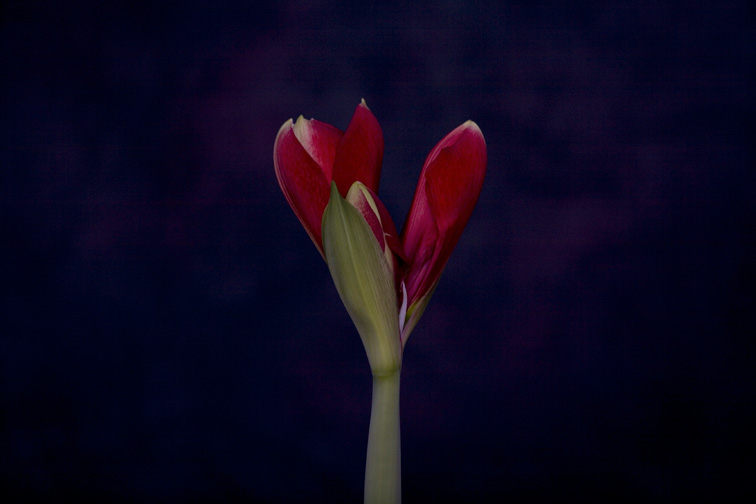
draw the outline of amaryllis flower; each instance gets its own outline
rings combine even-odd
[[[425,309],[443,270],[471,214],[481,189],[486,167],[486,147],[481,131],[473,121],[467,121],[444,137],[430,152],[423,167],[408,218],[400,236],[385,206],[377,196],[383,150],[383,139],[380,127],[363,100],[357,107],[346,133],[313,119],[288,120],[279,130],[274,147],[275,172],[283,193],[326,262],[338,292],[361,337],[373,373],[373,393],[365,478],[365,503],[401,503],[401,476],[399,422],[399,380],[404,343]]]
[[[274,144],[274,165],[279,184],[290,205],[322,255],[331,266],[323,245],[323,218],[326,207],[331,199],[329,187],[333,181],[340,196],[345,197],[362,215],[375,237],[392,275],[399,320],[399,334],[402,346],[422,314],[446,264],[469,219],[481,189],[487,164],[486,144],[481,131],[473,121],[467,121],[446,135],[431,151],[424,164],[408,217],[401,234],[397,233],[392,219],[377,196],[383,151],[383,136],[379,124],[363,100],[357,107],[346,132],[313,119],[307,120],[300,116],[296,122],[289,120],[280,128]]]

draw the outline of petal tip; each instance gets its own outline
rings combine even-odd
[[[290,118],[282,124],[277,133],[275,143],[279,143],[278,142],[282,135],[287,129],[288,128],[293,128],[293,120]]]
[[[478,132],[482,132],[477,124],[477,123],[472,120],[467,120],[464,124],[463,122],[463,127],[477,131]]]
[[[299,115],[295,123],[290,118],[289,122],[293,122],[292,128],[296,137],[300,143],[303,143],[303,138],[306,134],[306,131],[310,124],[309,120],[305,119],[303,115]]]
[[[485,148],[485,138],[479,126],[473,120],[468,120],[457,128],[455,131],[458,133],[457,138],[454,142],[459,138],[466,134],[469,134],[478,141],[483,143],[483,148]]]
[[[460,132],[465,131],[469,131],[477,136],[484,138],[481,130],[477,123],[472,120],[468,120],[459,127]]]

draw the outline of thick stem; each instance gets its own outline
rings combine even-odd
[[[364,496],[364,504],[399,504],[401,500],[401,459],[400,436],[399,398],[400,384],[400,369],[396,369],[388,374],[373,376],[373,394],[367,454]]]

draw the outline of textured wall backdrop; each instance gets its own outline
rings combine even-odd
[[[754,140],[756,33],[750,2],[588,2],[562,7],[559,2],[269,2],[53,2],[11,0],[1,7],[0,190],[0,487],[17,501],[33,499],[114,502],[356,502],[360,501],[372,386],[364,352],[321,259],[277,187],[272,164],[273,139],[283,121],[301,114],[344,128],[363,97],[385,131],[382,199],[401,226],[426,154],[443,135],[469,118],[479,123],[489,146],[489,170],[477,208],[405,353],[402,388],[404,502],[595,501],[625,496],[641,502],[754,494],[756,271]]]

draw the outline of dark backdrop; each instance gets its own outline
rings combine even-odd
[[[428,309],[406,346],[402,388],[403,469],[405,502],[590,501],[626,496],[639,502],[754,494],[756,211],[754,203],[755,13],[749,2],[587,2],[564,6],[556,2],[269,2],[41,2],[5,1],[1,11],[0,254],[0,488],[20,501],[35,498],[111,502],[358,502],[361,497],[371,389],[368,361],[322,261],[284,199],[273,173],[272,148],[277,129],[289,117],[315,117],[343,129],[363,96],[383,127],[386,142],[381,197],[401,226],[426,154],[450,129],[472,118],[488,140],[489,171],[475,212]]]

